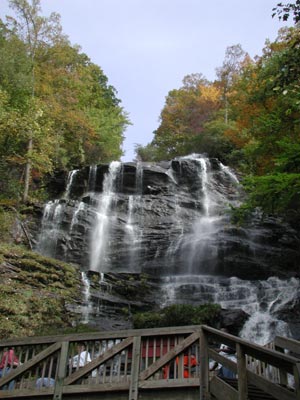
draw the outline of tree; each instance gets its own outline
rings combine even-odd
[[[16,13],[16,18],[8,17],[6,25],[0,21],[0,56],[3,61],[0,65],[0,91],[6,99],[0,106],[0,147],[2,164],[5,168],[11,165],[19,172],[24,182],[23,200],[27,201],[29,186],[33,175],[41,177],[55,168],[71,169],[75,167],[111,161],[120,158],[122,152],[123,132],[130,123],[126,113],[121,106],[115,88],[108,83],[108,79],[100,67],[92,63],[87,55],[80,52],[80,47],[71,45],[62,33],[58,15],[53,13],[47,18],[40,16],[40,1],[11,0],[10,4]],[[20,171],[21,166],[25,167],[25,174]],[[5,121],[11,121],[10,129]],[[9,141],[10,147],[4,147]],[[44,163],[40,162],[44,156]],[[1,115],[1,106],[4,110]],[[1,118],[5,113],[6,117]],[[9,133],[14,132],[14,136]]]
[[[203,133],[205,123],[209,121],[220,107],[220,91],[217,86],[207,81],[202,74],[193,74],[183,78],[183,87],[170,91],[166,99],[166,103],[160,115],[160,125],[154,133],[154,138],[152,144],[159,150],[155,152],[162,158],[167,159],[180,155],[184,155],[195,150],[194,145],[195,143],[194,138]]]
[[[48,19],[39,15],[41,10],[40,5],[40,0],[32,0],[31,4],[25,0],[10,0],[9,5],[16,13],[18,20],[11,17],[7,18],[11,28],[23,41],[26,47],[28,56],[31,61],[31,96],[34,100],[36,82],[35,73],[36,53],[39,46],[46,46],[58,40],[62,40],[60,23],[58,14],[52,13]],[[27,152],[25,168],[23,201],[26,202],[28,198],[29,186],[31,177],[32,159],[35,131],[27,132],[28,139],[27,144]],[[36,123],[31,125],[32,129],[40,130]]]
[[[247,55],[242,48],[240,44],[227,47],[225,54],[225,59],[224,59],[222,67],[216,69],[217,76],[219,79],[219,83],[222,89],[222,93],[224,105],[225,113],[224,118],[226,125],[228,122],[228,94],[230,87],[238,76],[242,68],[242,63]]]
[[[288,20],[291,14],[295,24],[297,24],[300,20],[300,0],[297,0],[293,3],[288,3],[284,4],[280,2],[280,3],[276,4],[278,5],[271,10],[273,11],[272,18],[273,18],[277,15],[279,20],[286,21]]]

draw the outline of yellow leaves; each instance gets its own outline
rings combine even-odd
[[[213,85],[200,85],[199,88],[201,95],[200,99],[202,100],[200,101],[208,101],[213,103],[217,103],[220,102],[221,94],[221,90],[215,86]]]

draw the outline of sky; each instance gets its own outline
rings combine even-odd
[[[67,35],[72,45],[80,45],[82,52],[86,53],[92,62],[100,66],[108,79],[108,83],[117,90],[117,96],[121,101],[121,105],[129,115],[132,125],[127,128],[123,147],[124,152],[123,161],[130,161],[134,159],[134,148],[136,144],[147,145],[153,138],[153,131],[159,127],[159,117],[169,91],[180,88],[184,77],[193,73],[202,73],[210,82],[216,78],[215,70],[222,65],[227,47],[238,44],[252,57],[261,55],[266,39],[275,40],[279,29],[285,25],[276,18],[272,18],[272,8],[276,6],[278,0],[216,0],[212,1],[196,0],[41,0],[42,14],[47,17],[52,11],[60,14],[63,33]],[[6,15],[12,15],[12,11],[8,6],[8,0],[0,0],[0,16],[3,20]]]

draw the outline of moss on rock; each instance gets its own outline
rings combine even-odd
[[[77,267],[57,260],[42,256],[19,246],[0,244],[0,273],[1,277],[0,284],[0,338],[27,336],[56,333],[61,332],[72,325],[73,316],[68,309],[68,304],[75,303],[80,296],[81,290],[80,274]]]

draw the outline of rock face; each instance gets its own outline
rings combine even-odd
[[[160,294],[155,303],[162,305],[174,302],[203,303],[209,301],[219,301],[225,306],[237,308],[249,303],[245,295],[245,286],[252,303],[270,303],[276,294],[269,278],[276,276],[276,289],[281,292],[281,284],[285,287],[289,286],[289,280],[293,280],[293,291],[299,288],[299,271],[300,241],[299,234],[286,224],[273,218],[262,220],[257,216],[246,226],[235,226],[231,224],[229,214],[230,207],[239,205],[242,195],[238,180],[232,171],[215,159],[194,155],[154,164],[146,163],[114,163],[72,171],[65,179],[66,184],[62,190],[62,175],[58,176],[59,185],[51,185],[55,198],[45,206],[39,230],[31,233],[37,251],[62,260],[79,264],[83,270],[103,274],[147,274],[160,281]],[[259,286],[272,287],[272,296],[264,299]],[[240,298],[234,297],[237,291]]]

